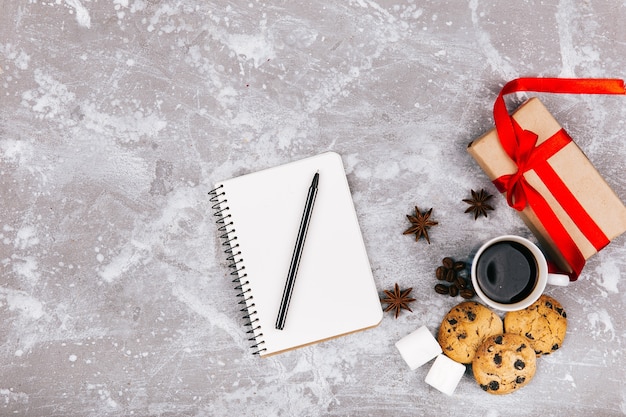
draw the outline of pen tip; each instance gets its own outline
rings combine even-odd
[[[311,186],[313,187],[317,187],[319,180],[319,171],[317,171],[314,175],[313,180]]]

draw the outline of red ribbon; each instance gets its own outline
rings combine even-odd
[[[572,269],[570,280],[576,280],[585,265],[584,257],[575,243],[544,197],[528,183],[524,176],[527,171],[532,170],[550,187],[550,191],[588,240],[599,250],[608,244],[609,240],[548,163],[549,158],[572,141],[568,134],[562,129],[537,147],[537,136],[534,132],[522,129],[519,125],[508,113],[503,97],[508,94],[520,91],[530,91],[548,93],[593,94],[626,94],[623,79],[574,79],[552,78],[521,78],[510,81],[503,87],[494,104],[494,116],[496,128],[500,141],[505,151],[518,167],[515,173],[501,176],[493,181],[500,192],[505,192],[510,206],[520,211],[529,205],[542,224],[560,252]]]

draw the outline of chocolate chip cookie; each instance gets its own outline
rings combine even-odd
[[[476,351],[483,341],[489,336],[499,334],[503,332],[503,323],[500,317],[482,304],[468,301],[459,304],[451,309],[444,318],[441,324],[438,334],[438,341],[446,355],[455,361],[466,364],[471,363],[474,358]]]
[[[476,380],[483,390],[491,394],[506,394],[514,391],[528,384],[536,372],[536,355],[527,338],[523,336],[508,333],[489,337],[485,340],[478,349],[472,364],[473,373]]]
[[[542,295],[538,300],[526,309],[507,313],[504,319],[504,327],[506,332],[522,335],[528,338],[532,347],[535,351],[537,356],[549,354],[561,347],[566,334],[567,324],[567,315],[560,303],[554,299],[546,295]]]

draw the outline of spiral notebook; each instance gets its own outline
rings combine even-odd
[[[254,353],[266,356],[376,326],[382,319],[382,310],[341,158],[337,153],[328,152],[316,156],[223,181],[217,184],[211,198],[225,250],[239,294],[239,302],[243,308]],[[319,184],[285,325],[283,330],[274,329],[283,291],[311,179],[319,171]]]

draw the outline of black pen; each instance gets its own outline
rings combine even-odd
[[[289,306],[298,269],[311,216],[318,188],[319,176],[319,172],[316,172],[314,176],[310,187],[308,193],[295,245],[284,289],[277,319],[276,324],[276,329],[283,330],[285,324],[287,312]]]

